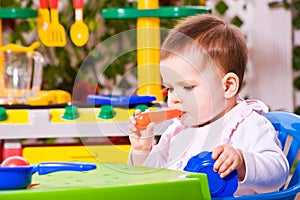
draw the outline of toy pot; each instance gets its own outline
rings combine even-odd
[[[211,196],[213,198],[233,197],[234,193],[236,190],[238,186],[238,175],[236,169],[227,176],[225,178],[221,178],[219,174],[213,170],[214,161],[211,156],[212,156],[212,152],[204,151],[196,155],[191,158],[190,159],[184,169],[184,171],[200,173],[203,173],[207,175],[208,182],[210,190]]]
[[[95,164],[83,163],[61,162],[43,162],[35,166],[27,166],[5,167],[0,167],[0,190],[26,189],[31,183],[32,177],[34,173],[38,172],[39,175],[43,175],[55,172],[62,171],[77,171],[82,172],[91,170],[96,169],[96,165]]]

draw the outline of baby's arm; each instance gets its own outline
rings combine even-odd
[[[280,147],[280,144],[278,140],[272,124],[261,116],[262,119],[255,119],[254,116],[251,116],[241,124],[237,130],[237,132],[233,134],[232,141],[232,146],[236,149],[241,149],[240,153],[242,153],[245,167],[245,174],[239,174],[240,183],[240,187],[245,187],[250,188],[256,193],[264,193],[278,190],[281,187],[288,177],[289,169],[288,163],[284,154]],[[242,175],[245,177],[241,180]]]
[[[136,122],[135,118],[131,115],[129,122],[129,139],[131,143],[131,150],[129,159],[129,164],[138,165],[143,165],[144,162],[147,158],[151,150],[154,140],[154,127],[155,123],[151,123],[145,128],[147,129],[141,129],[136,126]],[[140,110],[136,110],[135,115],[139,114],[141,112]]]

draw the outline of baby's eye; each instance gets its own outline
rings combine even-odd
[[[183,89],[186,90],[191,90],[196,86],[184,86]]]
[[[169,88],[168,86],[167,91],[172,92],[174,91],[174,88],[170,87]]]

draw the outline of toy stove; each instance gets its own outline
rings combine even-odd
[[[151,104],[156,97],[150,96],[112,96],[90,95],[88,99],[89,104],[80,105],[62,104],[43,106],[21,105],[0,106],[0,139],[3,140],[2,159],[12,155],[20,155],[24,154],[21,143],[21,139],[36,138],[79,138],[83,144],[86,139],[100,138],[121,137],[128,137],[128,123],[130,116],[134,114],[134,110],[138,108],[143,111],[147,109],[152,110],[157,110],[163,107],[159,104]],[[129,144],[119,147],[127,150],[126,155],[123,155],[123,160],[127,159],[129,148]],[[157,130],[163,130],[165,126],[168,122],[157,125]],[[62,153],[57,151],[56,156],[53,160],[57,160]],[[36,156],[41,157],[43,150],[39,149]],[[81,156],[82,160],[87,158],[87,155]],[[70,159],[80,158],[80,157],[76,156]],[[45,153],[49,155],[54,153]]]

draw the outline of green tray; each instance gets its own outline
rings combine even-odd
[[[201,6],[180,6],[176,7],[171,6],[167,7],[163,7],[156,9],[139,9],[132,7],[123,7],[115,8],[103,9],[102,12],[102,17],[105,19],[135,19],[141,17],[151,17],[168,18],[172,18],[185,17],[203,13],[211,13],[211,9],[209,7]]]
[[[32,184],[37,184],[27,189],[19,190],[12,190],[0,191],[0,199],[11,200],[69,200],[97,200],[95,199],[104,200],[151,200],[160,199],[169,200],[184,199],[188,200],[211,199],[207,179],[205,174],[192,174],[185,172],[176,171],[164,169],[156,169],[136,166],[132,166],[117,164],[101,163],[97,163],[97,169],[95,170],[82,173],[78,172],[58,172],[46,175],[33,175]]]
[[[28,8],[0,8],[0,19],[13,19],[30,18],[36,18],[37,16],[37,12],[35,10]]]

